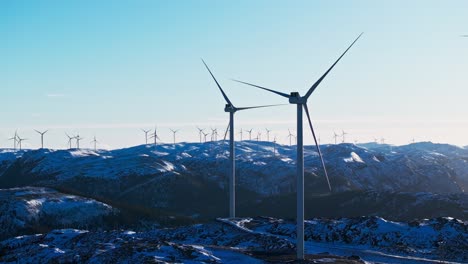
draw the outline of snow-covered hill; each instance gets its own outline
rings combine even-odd
[[[33,263],[56,262],[129,263],[156,262],[175,263],[267,263],[290,263],[294,256],[295,226],[293,222],[280,219],[259,217],[254,218],[220,219],[209,223],[173,228],[159,229],[145,232],[119,231],[96,232],[70,229],[52,231],[46,234],[17,237],[0,242],[0,261]],[[378,217],[366,218],[332,220],[326,219],[314,219],[306,222],[306,252],[309,263],[365,263],[361,259],[371,262],[388,263],[428,263],[441,260],[461,263],[468,261],[468,244],[467,223],[455,219],[443,218],[408,223],[390,222]]]
[[[86,228],[104,226],[103,219],[112,215],[117,211],[108,205],[94,200],[71,195],[67,195],[47,188],[28,187],[26,188],[0,189],[0,239],[15,235],[27,233],[47,231],[53,228],[60,228],[72,226],[79,228]]]
[[[225,189],[229,167],[227,142],[220,141],[207,143],[184,143],[153,146],[149,145],[109,151],[74,150],[34,150],[15,153],[0,150],[0,159],[3,165],[0,171],[0,188],[35,185],[52,187],[61,191],[126,204],[158,208],[175,215],[216,217],[225,214],[227,198]],[[378,209],[383,208],[370,199],[375,193],[380,194],[380,200],[385,201],[389,197],[402,197],[408,200],[401,206],[410,214],[401,218],[447,216],[444,211],[439,215],[413,214],[413,208],[405,205],[426,205],[421,211],[432,209],[431,201],[447,202],[449,208],[458,213],[454,216],[464,219],[468,211],[465,191],[468,186],[468,149],[442,144],[423,142],[398,147],[372,143],[357,145],[351,144],[323,145],[322,149],[334,192],[329,193],[317,153],[314,146],[305,146],[305,187],[311,203],[322,201],[325,196],[328,205],[336,206],[332,210],[345,210],[346,204],[341,199],[357,192],[362,194],[350,198],[355,208],[370,208],[368,204],[356,204],[356,201],[371,203]],[[262,211],[262,205],[286,196],[291,197],[295,192],[295,147],[275,144],[268,142],[244,141],[236,143],[238,203],[240,213],[256,206],[265,214],[271,215],[269,210]],[[395,199],[396,207],[399,201]],[[390,213],[383,215],[390,217]]]

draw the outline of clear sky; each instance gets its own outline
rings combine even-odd
[[[144,143],[144,135],[139,129],[158,126],[162,140],[168,142],[173,138],[168,128],[181,129],[177,141],[197,141],[199,136],[196,127],[225,129],[228,118],[221,95],[199,59],[204,58],[236,107],[288,102],[284,98],[232,82],[229,78],[236,78],[286,92],[298,91],[303,94],[362,31],[363,36],[322,83],[309,100],[309,108],[322,144],[332,142],[333,131],[347,131],[347,141],[367,142],[383,136],[388,143],[405,144],[412,140],[468,145],[468,38],[459,37],[468,33],[468,1],[190,1],[35,1],[8,0],[0,2],[0,80],[1,96],[0,148],[11,147],[9,139],[17,128],[20,136],[30,139],[24,145],[33,148],[39,147],[39,136],[31,129],[50,130],[46,137],[46,147],[61,148],[66,146],[65,132],[78,133],[85,139],[81,146],[91,146],[90,141],[95,134],[103,148],[118,148]],[[295,130],[295,106],[289,105],[275,108],[238,112],[236,116],[237,128],[262,130],[262,139],[266,139],[264,128],[269,128],[280,143],[287,143],[287,129]],[[305,130],[305,144],[312,144],[310,132]]]

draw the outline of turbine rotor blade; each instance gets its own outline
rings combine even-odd
[[[279,95],[284,97],[289,98],[290,96],[290,95],[278,91],[263,87],[253,84],[249,83],[234,79],[232,79],[233,81],[241,83],[247,85],[251,86],[268,91]]]
[[[335,66],[348,51],[357,41],[362,35],[364,33],[361,33],[352,43],[345,51],[335,62],[318,80],[314,83],[304,97],[307,99],[313,92],[328,74]]]
[[[240,107],[235,109],[239,111],[242,110],[253,109],[257,108],[261,108],[270,107],[276,106],[287,105],[285,104],[277,104],[273,105],[266,105],[260,106],[244,107]]]
[[[227,134],[230,127],[230,122],[229,122],[225,132],[224,139],[225,140],[226,140]]]
[[[214,76],[209,68],[203,59],[202,60],[202,61],[206,68],[209,72],[213,79],[217,85],[223,96],[227,103],[231,105],[232,107],[233,105],[221,87],[217,80]]]
[[[328,185],[330,191],[331,191],[331,187],[327,171],[325,165],[323,157],[318,143],[316,137],[312,124],[310,117],[310,116],[307,105],[305,104],[303,104],[307,117],[310,128],[315,142],[316,147],[320,157],[322,165],[324,170]]]

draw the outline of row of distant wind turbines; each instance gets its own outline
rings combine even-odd
[[[205,134],[205,129],[197,127],[199,134],[199,142],[202,143],[217,141],[218,139],[218,128],[210,128],[212,133],[206,132]],[[261,141],[262,131],[260,130],[256,132],[256,137],[252,138],[253,128],[246,130],[241,129],[237,134],[240,135],[240,141],[244,141],[243,134],[248,132],[248,140],[252,140]],[[154,139],[154,145],[157,145],[157,140],[162,142],[157,133],[157,129],[155,128],[153,133],[149,133],[153,130],[140,129],[145,135],[145,144],[148,144],[149,140],[147,139]],[[80,141],[85,139],[78,134],[74,136],[70,136],[68,133],[64,133],[68,139],[67,145],[70,150],[72,147],[72,142],[74,139],[76,143],[75,145],[78,150],[80,147]],[[13,140],[13,148],[22,150],[22,142],[29,139],[20,137],[16,130],[13,137],[9,138],[9,140]],[[342,130],[341,134],[333,133],[334,144],[345,143],[345,136],[350,134]],[[297,141],[297,137],[289,128],[287,137],[289,140],[289,145],[292,146],[293,138],[296,145]],[[33,129],[40,135],[41,148],[44,148],[44,136],[49,130],[41,131]],[[270,143],[270,133],[273,131],[265,127],[266,141]],[[173,135],[173,144],[176,144],[176,133],[180,131],[180,129],[175,130],[169,129]],[[93,145],[95,152],[97,149],[97,140],[95,135],[93,140],[89,142]],[[277,136],[275,135],[272,142],[277,144]],[[380,138],[380,143],[384,144],[386,139]],[[224,139],[225,141],[228,130],[225,131]],[[375,143],[379,143],[379,139],[374,138]],[[320,136],[317,140],[320,146]],[[206,137],[211,136],[209,141]],[[337,140],[341,137],[340,141]],[[356,139],[354,142],[357,143]]]

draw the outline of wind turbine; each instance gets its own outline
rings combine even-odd
[[[385,144],[385,138],[382,137],[380,140],[381,142],[381,144]]]
[[[172,131],[173,135],[173,139],[174,149],[175,147],[176,137],[176,133],[180,130],[175,130],[169,129]]]
[[[240,141],[244,140],[243,139],[243,130],[241,129],[239,133],[240,135]]]
[[[288,128],[288,131],[289,133],[287,137],[289,137],[289,139],[290,147],[292,145],[291,140],[292,136],[293,138],[294,136]]]
[[[41,135],[41,148],[43,149],[44,148],[43,139],[44,134],[48,132],[48,130],[41,132],[37,130],[34,129],[35,131]]]
[[[80,137],[79,133],[76,137],[75,135],[77,149],[79,149],[79,144],[80,140],[83,140],[85,138]]]
[[[217,141],[217,129],[210,128],[212,132],[211,137],[211,141]]]
[[[257,133],[257,139],[256,137],[258,143],[259,139],[261,142],[261,134],[262,134],[259,130]]]
[[[265,129],[267,133],[267,140],[269,143],[269,135],[270,133],[272,131],[266,128]]]
[[[148,143],[148,133],[151,131],[149,130],[140,129],[145,133],[145,145],[149,144]]]
[[[345,143],[345,135],[349,134],[347,133],[343,130],[342,131],[342,136],[341,134],[342,138],[342,143]]]
[[[251,134],[253,129],[251,129],[249,130],[246,131],[249,133],[249,142],[251,139]]]
[[[206,138],[209,134],[210,133],[206,133],[202,132],[204,136],[204,143],[206,143]]]
[[[94,151],[98,150],[97,149],[96,145],[97,146],[96,144],[99,142],[96,140],[96,136],[94,136],[94,139],[89,143],[94,143]]]
[[[328,74],[341,59],[356,42],[361,37],[362,33],[361,33],[334,63],[308,90],[305,96],[300,96],[298,92],[293,92],[288,94],[270,89],[245,82],[240,82],[242,83],[274,93],[283,97],[288,98],[290,104],[297,104],[297,163],[297,231],[297,259],[304,259],[304,169],[303,136],[303,109],[305,110],[310,128],[319,154],[328,184],[329,189],[331,190],[331,188],[323,159],[312,125],[309,112],[307,105],[307,101],[310,96]]]
[[[334,135],[333,138],[334,136],[335,146],[337,143],[337,138],[340,136],[335,132],[334,131]]]
[[[75,137],[72,137],[70,136],[66,133],[65,133],[68,138],[69,149],[73,148],[71,147],[71,143],[72,139],[75,139]]]
[[[150,134],[150,138],[154,138],[154,143],[155,147],[157,144],[157,140],[159,139],[160,141],[160,139],[157,134],[157,129],[155,126],[154,132],[151,136]]]
[[[22,141],[27,140],[26,138],[20,138],[18,134],[17,136],[17,140],[19,145],[19,150],[22,150]]]
[[[199,132],[200,143],[202,143],[202,134],[205,134],[202,132],[205,130],[198,127],[196,128],[200,131]]]
[[[17,146],[17,137],[18,139],[17,131],[15,131],[14,137],[10,138],[9,139],[9,140],[13,140],[14,142],[14,150],[16,150]]]
[[[234,136],[235,131],[234,122],[234,114],[238,111],[246,110],[250,109],[267,107],[272,105],[257,106],[247,107],[235,107],[229,99],[220,85],[205,62],[202,60],[203,63],[208,71],[215,82],[226,102],[225,106],[224,111],[229,113],[230,117],[229,127],[230,153],[230,168],[229,191],[229,214],[230,218],[235,218],[235,159]]]

